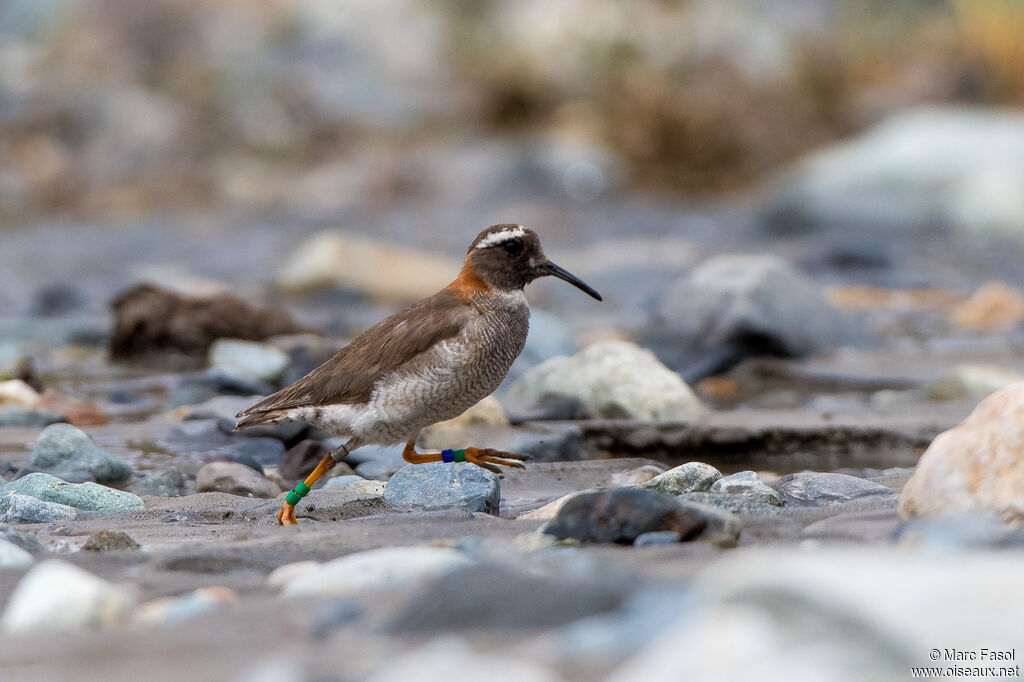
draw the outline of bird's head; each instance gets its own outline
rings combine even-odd
[[[554,276],[572,284],[597,300],[602,300],[600,294],[581,280],[548,259],[544,253],[537,235],[531,230],[517,224],[502,224],[489,227],[478,235],[468,249],[465,265],[483,282],[490,288],[498,290],[520,290],[535,279],[546,276]]]

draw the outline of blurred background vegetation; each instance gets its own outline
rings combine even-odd
[[[0,224],[11,225],[50,214],[96,218],[181,209],[292,209],[329,214],[353,201],[429,203],[442,194],[457,202],[461,184],[511,148],[529,147],[554,157],[584,162],[564,177],[568,197],[584,201],[609,190],[711,198],[755,185],[774,169],[803,153],[863,129],[899,109],[925,101],[1019,107],[1024,101],[1024,3],[1013,0],[674,0],[626,3],[607,0],[466,0],[438,3],[421,0],[228,0],[212,3],[195,0],[6,0],[0,6]]]

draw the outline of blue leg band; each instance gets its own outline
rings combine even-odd
[[[454,451],[451,449],[444,449],[441,453],[442,461],[447,463],[454,462]]]

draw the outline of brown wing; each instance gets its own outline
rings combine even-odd
[[[278,391],[235,416],[243,419],[236,428],[243,428],[272,418],[282,411],[301,406],[314,406],[363,402],[369,400],[375,384],[384,374],[401,368],[438,342],[457,336],[472,313],[472,306],[447,288],[378,323],[359,336],[330,359],[296,382]]]

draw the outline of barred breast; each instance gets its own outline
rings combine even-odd
[[[455,417],[494,391],[501,383],[525,345],[529,324],[529,310],[523,291],[508,293],[492,293],[475,302],[478,312],[457,337],[440,343],[408,366],[383,378],[377,385],[365,412],[351,426],[352,435],[368,443],[395,444],[415,438],[421,429],[434,423]]]

